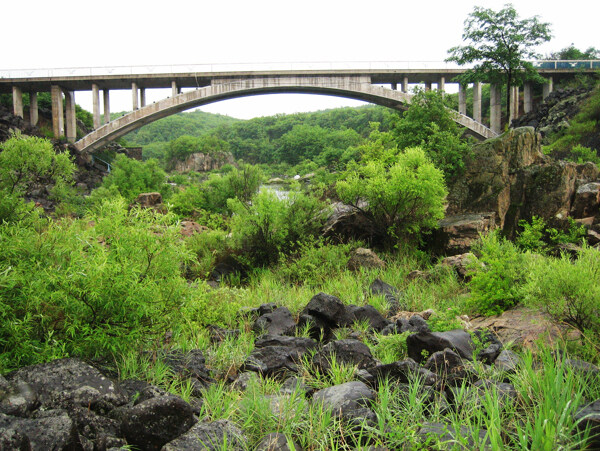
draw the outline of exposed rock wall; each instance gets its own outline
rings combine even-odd
[[[195,153],[187,157],[185,161],[177,161],[174,170],[181,173],[193,171],[200,172],[204,172],[219,169],[226,164],[235,165],[235,159],[231,153],[221,153],[213,155],[201,153]]]
[[[576,198],[576,194],[579,187],[598,180],[600,173],[597,167],[591,163],[580,164],[550,159],[541,153],[541,136],[531,126],[516,129],[512,129],[500,136],[486,141],[474,147],[473,152],[467,161],[465,174],[449,188],[447,216],[494,212],[496,225],[501,228],[509,235],[513,234],[520,219],[529,219],[533,214],[542,217],[550,223],[566,219],[570,214]]]

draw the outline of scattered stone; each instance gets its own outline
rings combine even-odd
[[[236,338],[239,336],[240,332],[238,329],[225,329],[215,325],[209,325],[205,328],[209,331],[210,340],[212,344],[219,343],[227,339]]]
[[[373,223],[357,209],[349,205],[344,204],[340,202],[337,202],[332,205],[330,214],[322,230],[322,236],[341,242],[346,242],[350,239],[355,239],[360,240],[372,237],[374,233]],[[366,207],[366,202],[360,202],[359,207]]]
[[[297,372],[299,362],[301,358],[308,350],[316,348],[317,344],[313,339],[301,337],[293,337],[270,335],[266,335],[255,342],[255,348],[250,355],[242,367],[241,371],[253,371],[258,372],[265,376],[276,376],[284,374],[287,372]]]
[[[301,311],[297,327],[304,328],[307,324],[311,326],[311,336],[318,339],[322,337],[326,339],[330,337],[334,329],[351,325],[353,321],[352,317],[348,312],[346,306],[337,297],[323,293],[317,293],[309,302],[305,308]]]
[[[448,348],[458,353],[463,359],[472,360],[474,348],[474,344],[470,335],[462,329],[440,332],[429,332],[421,331],[416,334],[409,335],[406,342],[409,357],[418,362],[424,361],[425,354],[429,356],[436,352],[441,351]]]
[[[191,406],[180,398],[170,395],[149,399],[133,407],[122,409],[119,413],[122,431],[128,443],[146,450],[159,450],[167,443],[185,433],[197,422]]]
[[[29,442],[31,448],[24,448],[35,450],[63,450],[72,449],[76,450],[81,449],[81,443],[74,423],[69,416],[64,410],[51,410],[45,412],[44,418],[19,418],[0,414],[0,444],[4,441],[12,442],[22,448]],[[9,432],[5,438],[5,431]]]
[[[330,387],[317,391],[313,397],[313,402],[320,402],[327,408],[332,410],[334,415],[342,418],[347,421],[358,421],[367,420],[367,422],[376,422],[376,416],[370,409],[370,405],[375,399],[375,392],[362,382],[356,381],[342,384]]]
[[[402,292],[395,287],[386,283],[379,279],[375,279],[369,288],[370,292],[374,295],[383,295],[387,301],[389,310],[388,309],[389,315],[393,315],[400,310],[407,308],[399,302],[403,297]]]
[[[427,360],[424,366],[424,368],[433,372],[443,379],[464,379],[465,375],[465,367],[462,358],[456,353],[450,349],[447,348],[442,351],[434,352]]]
[[[467,282],[471,279],[470,271],[469,267],[475,259],[475,255],[469,252],[444,258],[441,262],[441,266],[447,266],[454,269],[460,280]]]
[[[571,217],[578,218],[583,218],[595,216],[598,214],[600,201],[600,183],[593,182],[584,184],[578,187],[575,193],[570,213]]]
[[[156,207],[162,204],[162,197],[161,193],[157,192],[153,192],[149,193],[145,193],[139,194],[137,198],[136,198],[133,203],[145,208],[151,208]]]
[[[201,233],[211,230],[207,227],[199,224],[193,221],[181,221],[180,225],[181,229],[180,233],[185,237],[189,237],[195,234]]]
[[[426,281],[426,282],[431,280],[432,276],[431,272],[427,271],[417,270],[412,270],[406,277],[407,280],[411,281],[419,279]]]
[[[178,376],[184,379],[193,379],[199,382],[201,386],[206,387],[215,381],[210,375],[210,371],[205,364],[205,358],[202,351],[198,349],[194,349],[184,353],[179,350],[173,350],[163,356],[159,356],[173,371]]]
[[[478,442],[474,441],[471,433],[467,427],[461,426],[459,434],[466,441],[467,445],[463,445],[457,440],[458,436],[453,426],[449,424],[431,422],[427,422],[422,425],[417,434],[421,439],[422,444],[431,445],[439,441],[443,448],[441,449],[453,449],[469,451],[474,449],[491,450],[491,444],[486,436],[487,430],[480,430],[478,434]]]
[[[508,350],[502,350],[494,362],[494,365],[496,369],[503,372],[512,373],[516,372],[517,368],[522,364],[522,359],[515,352]]]
[[[302,451],[302,448],[296,443],[290,439],[289,439],[282,433],[271,433],[264,437],[260,442],[255,449],[255,451]]]
[[[218,420],[213,422],[198,422],[190,429],[186,433],[171,441],[162,448],[162,451],[198,451],[202,450],[211,451],[219,451],[224,449],[236,451],[240,451],[246,449],[247,439],[239,428],[233,423],[227,420]]]
[[[379,365],[367,369],[367,370],[377,382],[387,378],[390,381],[398,382],[406,384],[412,382],[415,378],[419,378],[423,381],[424,385],[434,385],[437,381],[437,376],[429,370],[420,367],[414,360],[409,358],[409,359],[394,362],[389,364]]]
[[[486,234],[490,231],[496,229],[495,217],[495,213],[491,212],[479,213],[453,215],[449,215],[440,221],[437,229],[433,232],[432,239],[433,245],[436,251],[444,255],[455,255],[468,253],[475,242],[479,240],[481,234]]]
[[[247,371],[242,373],[238,375],[237,379],[233,382],[232,386],[233,388],[241,391],[245,391],[253,384],[260,384],[260,379],[256,372]]]
[[[519,394],[515,387],[512,384],[503,382],[498,382],[487,379],[476,381],[472,386],[475,391],[476,399],[473,401],[480,405],[484,404],[486,390],[487,391],[494,394],[497,398],[499,407],[503,409],[510,403],[516,402],[519,398]]]
[[[385,262],[378,257],[372,250],[364,248],[358,248],[352,252],[349,260],[347,266],[349,270],[353,271],[357,271],[362,268],[369,269],[380,269],[385,268]]]
[[[333,358],[338,364],[355,365],[360,369],[364,369],[375,365],[375,361],[368,346],[358,340],[352,339],[344,339],[330,342],[326,345],[314,356],[313,363],[320,368],[323,372],[327,372],[331,367],[331,363]]]
[[[368,322],[370,328],[378,332],[382,331],[385,327],[389,325],[390,321],[386,320],[373,306],[369,305],[361,306],[349,305],[347,308],[348,314],[353,318],[353,322]]]
[[[38,397],[36,392],[28,383],[18,380],[13,383],[9,383],[2,377],[0,392],[0,413],[14,416],[25,417],[36,409],[39,405]]]
[[[252,328],[255,333],[259,334],[282,335],[293,335],[296,329],[296,323],[289,309],[285,307],[280,307],[269,313],[264,314],[255,321]]]
[[[310,386],[307,385],[301,377],[292,376],[285,380],[280,388],[279,393],[284,394],[290,395],[300,391],[306,395],[311,396],[315,390]]]
[[[589,427],[590,431],[590,439],[588,443],[589,449],[600,449],[600,400],[597,400],[581,408],[575,413],[574,417],[578,430],[583,431]]]

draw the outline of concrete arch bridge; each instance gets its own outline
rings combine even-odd
[[[144,125],[167,116],[199,106],[227,99],[269,93],[298,93],[325,94],[361,100],[403,111],[411,101],[412,95],[380,86],[372,85],[369,79],[364,77],[267,77],[235,80],[214,80],[211,85],[176,95],[143,107],[103,125],[75,143],[76,147],[82,152],[92,152],[104,146],[108,142],[124,135]],[[498,135],[483,124],[476,121],[463,114],[452,111],[455,121],[466,128],[474,135],[481,138],[489,138]]]

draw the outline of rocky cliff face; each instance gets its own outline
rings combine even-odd
[[[580,201],[577,193],[579,188],[599,179],[600,172],[596,166],[590,163],[584,164],[552,160],[541,153],[541,136],[531,126],[510,130],[499,137],[484,142],[474,147],[473,152],[468,160],[464,175],[449,188],[447,216],[462,215],[469,213],[494,213],[496,225],[510,236],[514,233],[520,219],[528,219],[535,215],[542,217],[550,223],[555,223],[594,207],[585,207],[579,210],[572,208]]]
[[[175,164],[175,170],[181,173],[193,171],[200,172],[204,172],[219,169],[226,164],[236,165],[233,155],[230,153],[221,153],[212,155],[201,153],[193,153],[183,162],[180,161]]]

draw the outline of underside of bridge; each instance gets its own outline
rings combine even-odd
[[[323,94],[360,100],[403,111],[411,101],[411,94],[371,84],[370,77],[357,77],[281,77],[255,78],[235,80],[229,79],[213,79],[211,85],[176,95],[136,110],[98,128],[75,143],[78,150],[82,152],[92,152],[104,146],[109,142],[151,122],[189,109],[223,100],[247,96],[274,93],[298,93]],[[468,129],[471,134],[481,138],[489,138],[498,135],[490,129],[467,116],[453,111],[455,121]]]

